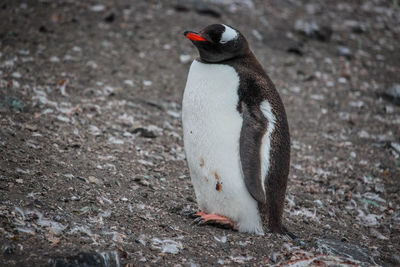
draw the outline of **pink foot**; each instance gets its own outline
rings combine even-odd
[[[229,218],[216,214],[208,214],[204,212],[200,211],[192,215],[197,218],[193,221],[199,225],[203,225],[210,224],[218,226],[229,229],[237,230],[237,224],[234,222]]]

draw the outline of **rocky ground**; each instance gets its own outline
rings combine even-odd
[[[400,11],[398,1],[304,1],[213,0],[205,1],[80,1],[60,0],[22,1],[4,0],[0,5],[0,266],[136,266],[287,265],[400,266],[400,48]],[[208,226],[194,226],[186,214],[197,209],[183,151],[180,114],[182,93],[190,63],[198,51],[181,34],[188,29],[197,30],[209,24],[219,22],[229,24],[241,30],[247,37],[255,53],[276,85],[286,106],[292,137],[292,160],[285,212],[285,225],[300,238],[295,240],[277,235],[254,236]]]

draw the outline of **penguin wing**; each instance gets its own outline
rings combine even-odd
[[[263,114],[259,106],[255,105],[248,105],[242,101],[241,109],[242,107],[242,112],[243,122],[240,135],[240,160],[245,183],[249,192],[258,202],[265,203],[266,201],[266,195],[262,175],[262,158],[263,156],[261,150],[263,137],[266,133],[268,128],[268,120]]]

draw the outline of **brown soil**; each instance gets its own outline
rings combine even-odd
[[[118,266],[137,266],[286,265],[298,263],[321,264],[400,265],[400,107],[394,98],[382,97],[391,87],[400,82],[400,13],[397,1],[260,1],[130,1],[126,0],[110,1],[19,1],[5,0],[0,5],[0,266]],[[286,107],[292,136],[292,163],[284,217],[286,226],[300,238],[295,240],[275,235],[256,236],[213,227],[193,225],[188,215],[197,209],[183,150],[180,114],[181,98],[191,58],[196,57],[197,50],[181,34],[187,29],[198,30],[210,23],[227,23],[241,30],[278,89]]]

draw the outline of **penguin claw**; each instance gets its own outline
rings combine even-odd
[[[204,220],[199,220],[197,224],[199,226],[205,225],[206,223],[206,221]]]
[[[282,234],[286,235],[292,239],[293,240],[295,240],[299,238],[294,234],[288,230],[284,227]]]
[[[226,217],[216,214],[209,214],[199,211],[192,215],[195,218],[192,224],[196,224],[200,226],[210,224],[210,225],[214,225],[225,229],[231,229],[235,230],[237,229],[237,225],[230,219]]]
[[[277,229],[273,230],[270,231],[270,232],[279,234],[288,236],[290,238],[293,240],[299,239],[298,238],[298,237],[287,229],[285,226],[282,226]]]
[[[201,211],[196,211],[198,212],[192,212],[188,215],[192,218],[196,218],[203,217],[207,215],[208,215],[208,214]]]
[[[185,215],[190,218],[195,218],[200,217],[196,214],[198,213],[194,211],[188,211],[190,212],[185,212]]]
[[[201,217],[197,217],[193,220],[193,224],[195,224],[199,225],[203,224],[205,220]]]

